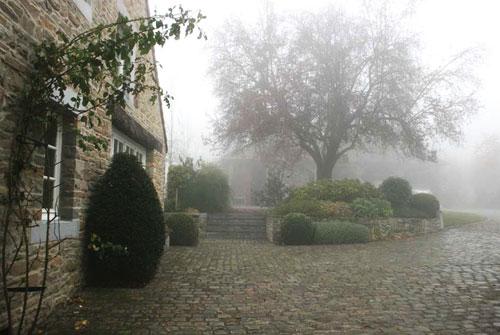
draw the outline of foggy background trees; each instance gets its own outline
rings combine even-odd
[[[383,8],[373,16],[351,16],[337,8],[330,7],[323,11],[279,18],[271,10],[259,25],[252,27],[236,22],[227,25],[216,37],[212,70],[216,83],[216,92],[220,100],[220,113],[215,124],[215,142],[240,147],[258,146],[282,155],[297,149],[311,157],[316,165],[316,178],[331,178],[333,169],[342,156],[355,149],[371,150],[390,147],[406,155],[425,160],[436,160],[436,154],[433,148],[433,140],[439,137],[454,141],[460,140],[462,120],[477,109],[474,80],[471,69],[475,55],[471,49],[452,56],[444,65],[432,69],[423,65],[420,60],[418,39],[404,28],[401,20],[390,16]]]

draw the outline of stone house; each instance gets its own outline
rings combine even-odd
[[[78,119],[71,115],[64,116],[62,122],[55,126],[49,139],[53,153],[50,159],[51,168],[42,168],[43,174],[31,176],[37,180],[43,202],[59,217],[49,238],[64,241],[54,252],[50,265],[48,285],[45,291],[45,306],[42,310],[45,315],[56,305],[66,300],[81,283],[81,240],[86,202],[93,183],[106,169],[114,153],[127,152],[136,156],[152,178],[160,199],[162,199],[165,175],[164,160],[167,148],[163,116],[160,102],[151,105],[148,94],[136,96],[128,96],[126,108],[117,110],[111,118],[106,116],[105,109],[98,112],[103,122],[91,130],[95,136],[106,139],[110,150],[84,152],[79,148],[73,131],[64,131],[80,126]],[[0,196],[5,196],[6,188],[4,177],[8,162],[10,144],[12,140],[13,118],[6,107],[17,88],[23,85],[29,65],[29,58],[36,42],[46,39],[55,39],[57,30],[63,31],[70,37],[97,24],[114,22],[120,14],[129,17],[149,16],[148,0],[0,0],[0,158]],[[45,239],[44,217],[30,230],[30,242],[36,244]],[[22,266],[12,268],[10,282],[14,283],[20,279],[23,272]],[[40,279],[41,269],[35,266],[30,274],[30,280],[35,286]],[[0,304],[0,330],[4,329],[5,312],[2,297]],[[151,53],[148,57],[153,61],[155,55]],[[41,185],[61,186],[46,188]],[[158,78],[150,78],[152,84]],[[71,96],[70,89],[66,95]]]

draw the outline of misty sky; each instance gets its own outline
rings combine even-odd
[[[428,64],[439,64],[458,51],[470,47],[481,47],[484,53],[483,60],[477,67],[477,74],[482,83],[479,97],[483,108],[466,125],[464,142],[458,147],[441,144],[440,157],[461,156],[471,153],[484,135],[500,134],[500,20],[497,15],[500,11],[500,0],[422,0],[416,2],[413,23],[409,29],[421,35],[423,61]],[[192,39],[168,42],[164,48],[156,50],[157,59],[162,66],[159,70],[161,86],[175,97],[171,110],[165,109],[165,117],[169,142],[175,160],[179,154],[208,159],[215,159],[217,154],[211,147],[203,145],[203,137],[210,135],[210,122],[217,110],[217,99],[213,93],[212,80],[208,74],[210,37],[214,31],[223,28],[224,21],[236,17],[251,23],[255,22],[263,11],[265,1],[225,0],[183,0],[179,2],[187,9],[200,10],[209,17],[201,25],[208,36],[208,41]],[[340,4],[354,12],[358,8],[355,1],[315,0],[274,0],[274,8],[279,13],[294,12],[304,10],[314,11],[330,4]],[[180,1],[150,0],[151,11],[163,12]],[[407,2],[397,0],[393,2],[398,6]]]

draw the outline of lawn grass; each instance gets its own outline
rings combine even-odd
[[[457,227],[462,225],[477,222],[485,219],[484,217],[478,214],[471,213],[467,212],[447,211],[443,211],[443,219],[444,227]]]

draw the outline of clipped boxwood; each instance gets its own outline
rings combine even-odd
[[[310,218],[302,213],[291,213],[285,216],[281,224],[281,240],[284,244],[289,245],[304,245],[311,244],[313,239],[314,231],[314,227]]]
[[[399,208],[404,207],[408,205],[412,194],[412,190],[411,186],[408,181],[402,178],[396,177],[389,177],[383,181],[379,188],[379,189],[387,200],[390,202],[393,208]]]
[[[364,225],[343,221],[328,221],[326,222],[319,222],[315,224],[314,244],[337,244],[360,243],[367,243],[369,240],[369,229]]]
[[[170,242],[172,245],[183,246],[194,246],[198,244],[199,231],[198,226],[191,216],[186,214],[180,213],[176,213],[167,216],[166,221],[167,226],[171,229],[170,238]]]
[[[393,211],[390,203],[386,200],[375,198],[367,198],[369,199],[362,198],[358,198],[353,201],[350,206],[353,212],[355,217],[364,218],[376,218],[389,217],[393,215]]]
[[[141,164],[135,157],[128,154],[115,154],[109,168],[102,177],[98,180],[90,197],[86,215],[85,233],[86,259],[86,277],[88,284],[100,286],[140,286],[145,284],[153,278],[164,249],[165,239],[165,228],[161,206],[154,185]]]
[[[440,204],[438,200],[434,195],[426,193],[419,193],[413,195],[410,200],[410,207],[425,214],[425,216],[429,218],[433,218],[437,216],[440,208]]]

